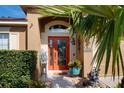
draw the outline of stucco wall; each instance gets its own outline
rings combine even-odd
[[[40,49],[41,42],[40,39],[41,41],[40,37],[41,39],[40,35],[39,22],[38,18],[42,16],[41,15],[33,13],[29,13],[31,12],[27,13],[28,26],[27,37],[27,49],[29,50],[33,50],[37,51],[38,55],[37,56],[37,61],[35,73],[35,79],[38,80],[40,79],[41,75],[41,66],[39,56],[40,58],[40,51],[41,47]]]
[[[27,31],[28,37],[28,50],[35,50],[39,52],[40,52],[40,36],[39,23],[38,18],[41,16],[37,14],[32,14],[28,13],[27,15],[28,23],[28,33]]]
[[[86,42],[84,42],[84,76],[87,77],[87,74],[91,71],[92,67],[91,63],[93,58],[93,47],[91,42],[88,46],[86,46]]]
[[[26,50],[26,35],[27,27],[11,27],[10,30],[11,33],[16,34],[14,33],[19,33],[19,50]]]
[[[89,73],[92,68],[92,65],[91,64],[94,53],[93,53],[95,49],[95,46],[92,46],[90,51],[86,51],[86,46],[84,42],[84,73],[85,77],[86,77],[88,73]],[[105,54],[102,62],[100,68],[99,76],[104,76],[105,74],[104,75],[105,71],[105,66],[106,62],[105,64],[106,60],[106,56]],[[108,71],[107,76],[111,76],[112,74],[112,57],[110,60],[110,63]],[[121,42],[121,47],[123,58],[124,61],[124,47],[123,49],[124,44],[124,40],[122,41]],[[120,65],[120,75],[122,75],[121,64]],[[90,43],[89,47],[91,45]],[[117,73],[117,68],[116,71]],[[117,75],[117,74],[116,73],[116,75]]]

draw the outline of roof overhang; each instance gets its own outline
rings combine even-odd
[[[39,7],[38,6],[40,5],[20,5],[20,6],[25,13],[26,14],[28,13],[26,12],[38,13]]]
[[[7,25],[8,27],[8,25],[13,26],[11,25],[16,26],[27,26],[28,23],[26,19],[22,18],[0,18],[0,25],[5,26],[3,25]]]
[[[1,22],[0,20],[0,25],[27,25],[29,23],[25,22]]]

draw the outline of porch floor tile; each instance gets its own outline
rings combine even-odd
[[[77,77],[72,77],[64,75],[49,75],[47,76],[48,80],[50,80],[52,83],[52,87],[55,88],[76,88],[75,83],[79,81],[78,80],[81,78]]]

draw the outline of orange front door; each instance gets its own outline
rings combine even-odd
[[[49,55],[48,56],[49,60],[48,63],[49,61],[48,66],[49,70],[67,70],[68,69],[69,55],[69,37],[54,37],[50,36],[52,37],[48,37],[48,53]]]

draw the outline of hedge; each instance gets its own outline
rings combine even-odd
[[[24,51],[8,50],[1,50],[0,53],[0,87],[11,88],[16,88],[29,87],[28,82],[30,82],[32,79],[33,81],[35,68],[37,57],[37,52],[35,51]]]

